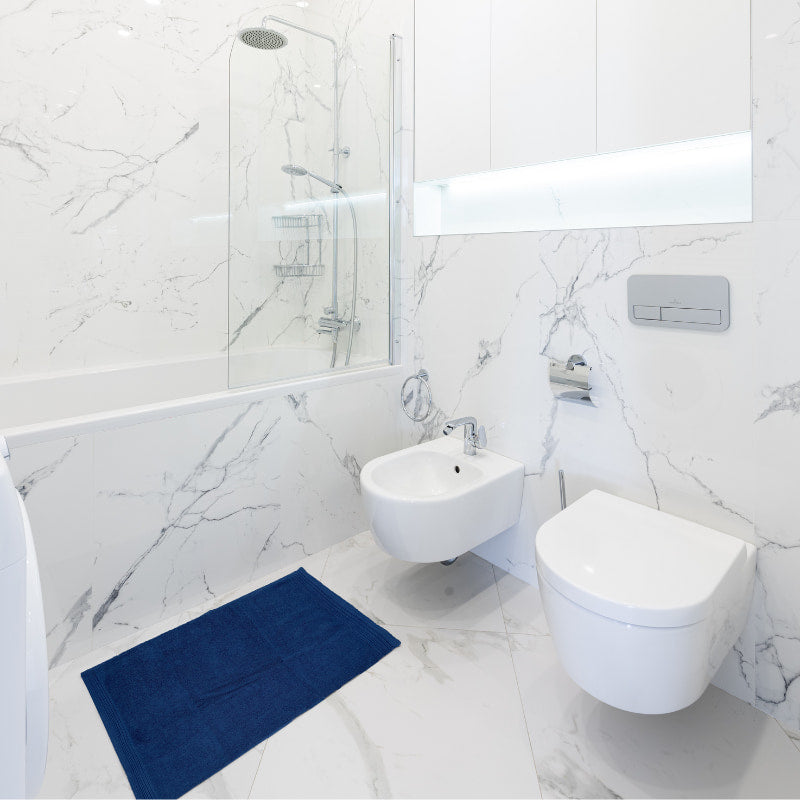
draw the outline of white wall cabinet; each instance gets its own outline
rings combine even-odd
[[[491,0],[416,0],[415,12],[415,180],[421,181],[489,170],[490,165],[490,36]]]
[[[558,160],[592,154],[596,151],[595,63],[596,59],[596,0],[492,0],[491,35],[491,146],[490,169],[500,169]]]
[[[474,0],[415,0],[415,180],[423,181],[750,130],[751,124],[750,77],[750,0]]]
[[[751,130],[750,61],[750,0],[597,0],[597,150],[601,153]]]

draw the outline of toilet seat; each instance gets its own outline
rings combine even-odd
[[[737,538],[600,491],[592,491],[543,525],[536,536],[536,556],[542,605],[559,659],[570,677],[589,694],[607,704],[635,713],[664,714],[684,708],[699,698],[742,631],[752,595],[755,572],[756,547]]]
[[[732,573],[738,574],[747,558],[746,542],[700,525],[594,489],[542,526],[536,537],[537,566],[542,577],[565,597],[590,611],[618,621],[641,626],[664,628],[686,626],[702,621],[713,612],[716,591]]]

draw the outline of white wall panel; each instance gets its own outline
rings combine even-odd
[[[483,171],[490,168],[490,0],[425,0],[415,5],[415,179],[419,181]]]
[[[536,0],[492,0],[491,69],[491,169],[502,169],[587,155],[595,152],[596,0]]]
[[[598,152],[606,152],[748,130],[751,126],[750,79],[750,0],[677,0],[598,0],[598,63],[597,74]]]

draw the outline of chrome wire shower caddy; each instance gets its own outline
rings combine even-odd
[[[281,215],[272,217],[273,226],[276,230],[287,231],[282,241],[297,242],[301,243],[295,252],[295,259],[290,263],[274,264],[274,270],[279,277],[319,277],[324,275],[326,269],[322,263],[322,232],[323,214],[307,214],[305,215]],[[316,257],[312,259],[312,241]]]

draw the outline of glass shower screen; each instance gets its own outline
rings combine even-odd
[[[341,50],[334,32],[327,32],[322,16],[309,14],[308,26],[267,16],[259,27],[240,30],[233,44],[230,59],[229,345],[229,386],[236,387],[385,363],[390,360],[390,193],[392,74],[388,41],[358,47],[358,60]]]

